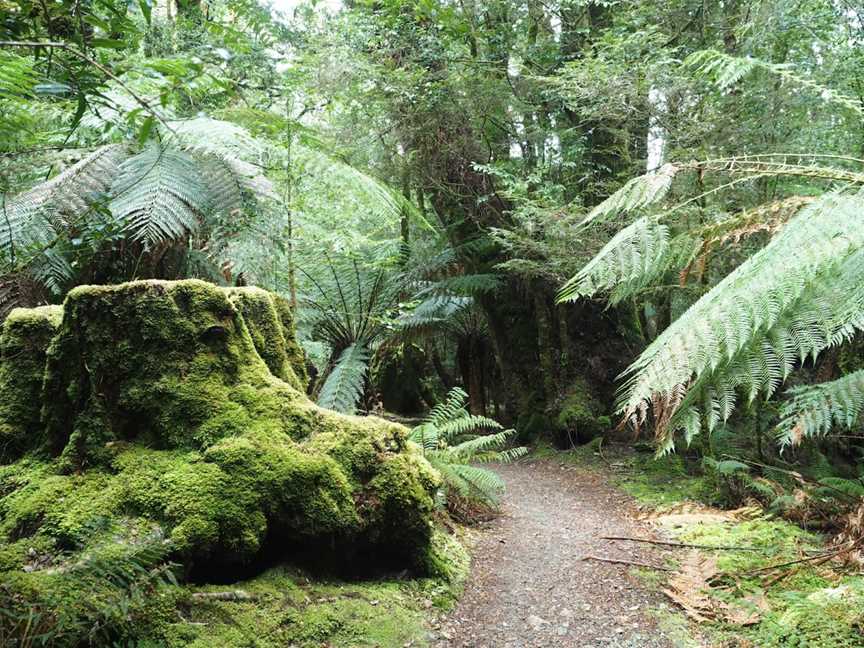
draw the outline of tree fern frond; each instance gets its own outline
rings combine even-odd
[[[408,331],[433,327],[449,320],[461,310],[470,307],[473,303],[473,299],[469,297],[464,297],[441,295],[427,298],[418,304],[409,312],[401,316],[397,323],[403,329]]]
[[[242,160],[256,164],[266,164],[272,146],[252,136],[244,127],[230,122],[204,117],[197,117],[192,119],[171,121],[170,124],[181,147],[203,154]]]
[[[658,428],[661,433],[683,400],[694,380],[727,365],[752,378],[749,383],[763,388],[778,376],[776,362],[766,369],[769,382],[757,380],[761,364],[752,362],[753,358],[765,359],[769,355],[755,353],[745,369],[734,361],[760,335],[769,332],[786,317],[791,317],[782,344],[799,352],[817,353],[848,328],[848,322],[861,318],[854,285],[845,285],[842,277],[849,277],[856,265],[842,266],[841,262],[864,246],[864,230],[857,222],[864,200],[853,196],[828,194],[806,207],[765,247],[740,266],[704,296],[659,336],[630,367],[619,409],[637,426],[644,422],[649,408],[660,414]],[[802,309],[800,300],[808,294],[808,288],[813,309]]]
[[[716,368],[701,375],[688,385],[687,392],[672,402],[658,397],[653,403],[658,435],[665,450],[671,450],[675,431],[682,431],[687,443],[705,428],[710,432],[718,422],[727,420],[734,409],[739,390],[751,401],[761,394],[770,397],[788,377],[793,369],[807,357],[814,358],[824,349],[843,342],[864,325],[864,249],[858,251],[821,271],[796,302],[786,310],[774,325],[766,331],[755,331],[750,342],[730,360],[724,361]]]
[[[9,257],[14,254],[15,248],[29,245],[35,242],[45,242],[45,235],[53,235],[66,230],[106,195],[121,163],[130,155],[124,145],[110,145],[98,149],[47,181],[5,201],[0,218],[0,255]]]
[[[803,439],[826,436],[834,427],[850,429],[859,421],[864,405],[864,370],[859,370],[832,381],[816,385],[795,388],[789,391],[790,399],[783,404],[780,414],[782,419],[777,430],[781,446],[799,445]]]
[[[774,236],[794,216],[802,209],[817,199],[809,196],[792,196],[748,209],[722,221],[705,226],[698,234],[702,239],[699,248],[693,256],[693,260],[698,259],[699,263],[704,266],[705,261],[715,248],[730,245],[734,245],[756,234],[763,233]],[[682,283],[692,271],[692,262],[682,272]]]
[[[322,386],[317,402],[320,406],[340,412],[350,414],[354,414],[358,402],[362,394],[370,356],[369,350],[361,344],[354,344],[344,350]]]
[[[211,204],[211,195],[194,160],[186,154],[175,149],[166,149],[157,144],[151,144],[140,153],[123,162],[111,189],[112,197],[110,208],[113,215],[123,226],[131,237],[150,246],[176,239],[195,231],[199,227],[203,212],[203,208]]]
[[[559,302],[574,301],[624,284],[629,286],[644,285],[655,276],[669,244],[669,229],[654,218],[646,217],[637,220],[621,230],[572,278],[561,289],[557,298]]]
[[[624,212],[629,212],[655,204],[664,198],[668,193],[674,179],[682,167],[669,163],[656,170],[630,180],[621,188],[591,210],[587,216],[580,222],[581,227],[593,221],[607,216]]]
[[[504,491],[505,485],[502,479],[491,470],[466,464],[456,464],[448,465],[448,472],[458,476],[463,487],[460,490],[460,494],[467,497],[474,497],[489,504],[497,504],[500,494]]]
[[[445,488],[456,491],[460,496],[475,499],[490,505],[496,502],[497,495],[503,488],[503,483],[495,473],[471,464],[494,462],[507,463],[525,454],[526,448],[505,449],[507,443],[515,434],[515,430],[503,430],[499,423],[486,417],[469,414],[465,408],[468,398],[467,394],[459,388],[453,388],[448,394],[447,399],[433,408],[422,424],[412,429],[410,439],[422,448],[424,455],[441,474]],[[501,430],[489,435],[473,434],[477,430]]]
[[[692,54],[685,60],[684,64],[712,82],[721,90],[726,90],[735,85],[745,77],[759,69],[765,70],[795,84],[810,90],[824,101],[841,106],[859,115],[864,115],[864,109],[858,99],[839,93],[816,82],[809,78],[796,74],[789,64],[776,64],[754,58],[737,57],[712,49],[699,51]]]

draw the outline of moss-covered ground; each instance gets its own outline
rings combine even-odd
[[[339,646],[362,648],[420,647],[427,645],[427,618],[432,610],[447,609],[455,601],[468,570],[468,557],[458,538],[439,532],[434,539],[434,554],[446,568],[438,578],[396,578],[350,582],[311,574],[292,567],[275,567],[250,580],[229,585],[212,585],[186,588],[173,609],[177,615],[163,626],[165,634],[154,645],[177,647],[264,648]],[[221,600],[208,596],[226,592],[240,595],[233,600]]]
[[[678,455],[656,459],[651,452],[603,444],[599,439],[566,453],[540,446],[534,453],[541,456],[557,456],[560,460],[611,475],[615,484],[633,497],[645,514],[656,517],[666,536],[681,543],[752,548],[747,551],[702,551],[716,560],[718,575],[711,579],[707,590],[714,612],[714,620],[697,624],[667,610],[657,610],[658,620],[664,628],[675,627],[681,638],[681,645],[712,645],[728,647],[767,648],[794,646],[814,648],[848,648],[864,646],[864,578],[858,570],[835,563],[809,559],[823,554],[826,539],[793,523],[759,510],[747,511],[739,515],[725,514],[720,509],[704,508],[717,502],[711,479]],[[634,568],[634,574],[658,589],[666,587],[667,573]],[[677,510],[716,511],[716,515],[675,515]],[[679,550],[669,556],[671,567],[684,558],[686,552]],[[662,526],[665,512],[675,523]]]

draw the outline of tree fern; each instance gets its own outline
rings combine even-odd
[[[362,394],[370,357],[369,349],[361,344],[353,344],[345,349],[340,355],[321,388],[317,401],[320,406],[340,412],[350,414],[355,413],[357,404]]]
[[[119,173],[112,185],[111,212],[133,239],[152,247],[164,242],[174,240],[195,231],[200,224],[204,211],[210,204],[212,197],[194,160],[183,152],[152,143],[140,153],[128,159],[120,166]]]
[[[795,388],[789,391],[790,399],[784,403],[781,412],[782,421],[778,427],[778,438],[782,446],[796,445],[806,438],[826,436],[834,427],[848,429],[857,424],[864,406],[864,370],[859,370],[827,383]]]
[[[677,174],[681,171],[682,167],[674,164],[667,164],[642,176],[630,180],[621,188],[591,210],[581,223],[581,225],[612,215],[644,208],[657,203],[667,195]]]
[[[36,242],[45,242],[80,223],[95,204],[103,202],[122,163],[130,155],[124,145],[110,145],[98,149],[51,179],[21,194],[6,200],[0,219],[0,255],[10,259],[16,255],[16,248],[25,247]]]
[[[601,291],[619,288],[623,292],[636,286],[647,284],[663,266],[662,262],[669,247],[669,228],[653,217],[643,217],[622,229],[600,250],[595,257],[561,288],[558,297],[559,301],[573,301],[582,297],[592,296]]]
[[[864,245],[864,230],[856,220],[864,204],[861,197],[829,193],[802,210],[772,241],[713,288],[658,337],[629,368],[619,408],[637,427],[644,423],[649,409],[653,410],[661,437],[666,438],[670,425],[695,430],[697,425],[694,413],[699,411],[692,390],[718,374],[728,376],[734,386],[746,386],[751,398],[761,391],[772,392],[787,376],[794,357],[798,362],[806,355],[814,355],[849,332],[862,317],[861,295],[854,282],[859,276],[861,257],[857,253]]]
[[[761,69],[780,77],[794,84],[810,90],[824,101],[841,106],[859,115],[864,115],[864,109],[858,99],[841,94],[831,88],[825,87],[809,78],[795,73],[794,68],[786,64],[775,64],[755,58],[736,57],[716,50],[702,50],[692,54],[685,60],[684,64],[712,82],[722,90],[727,90],[755,71]]]
[[[658,430],[664,449],[671,449],[674,438],[672,432],[681,429],[688,442],[704,428],[711,433],[717,424],[728,419],[735,407],[740,391],[751,401],[761,394],[769,398],[805,357],[815,358],[822,350],[843,342],[862,326],[864,307],[864,251],[859,251],[821,271],[798,300],[766,331],[755,331],[749,343],[731,359],[723,362],[713,370],[703,373],[689,385],[686,394],[675,392],[676,399],[657,399],[652,404],[658,424]]]

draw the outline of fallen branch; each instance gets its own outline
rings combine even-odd
[[[210,600],[236,602],[256,601],[258,597],[242,590],[235,590],[233,591],[203,592],[197,592],[192,594],[192,598],[198,600]]]
[[[616,540],[646,543],[665,546],[687,548],[693,548],[711,550],[746,551],[761,551],[762,549],[756,547],[740,546],[714,545],[706,545],[676,542],[672,541],[657,540],[627,536],[601,536],[601,539],[608,540]]]
[[[621,564],[641,567],[663,571],[673,571],[669,568],[636,561],[632,561],[621,559],[607,558],[590,555],[586,555],[581,558],[581,560],[592,560],[609,563],[617,564]]]

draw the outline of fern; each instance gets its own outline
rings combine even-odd
[[[856,221],[864,202],[861,197],[827,194],[801,211],[771,242],[713,288],[658,337],[629,368],[619,409],[637,428],[645,422],[649,408],[654,412],[659,436],[668,441],[668,433],[676,428],[687,429],[689,437],[700,430],[698,393],[713,386],[724,396],[710,399],[709,413],[718,411],[720,420],[727,417],[734,402],[729,393],[743,385],[752,399],[760,392],[771,394],[786,377],[794,364],[842,339],[858,326],[864,312],[861,291],[855,282],[861,275],[861,254],[856,254],[864,245],[864,230]]]
[[[362,395],[370,357],[369,349],[360,344],[352,344],[342,352],[321,388],[317,401],[320,406],[347,414],[355,414],[357,403]]]
[[[864,404],[864,370],[859,370],[827,383],[795,388],[789,391],[790,399],[784,403],[781,412],[782,420],[778,427],[778,436],[781,446],[797,445],[806,438],[820,437],[825,436],[835,427],[846,429],[852,428],[859,421]]]
[[[662,261],[669,247],[669,228],[653,218],[645,217],[620,230],[594,257],[591,261],[562,287],[558,296],[559,301],[575,301],[582,297],[592,296],[601,291],[619,287],[621,294],[636,287],[645,285],[652,280],[663,266]]]
[[[462,297],[442,295],[427,298],[417,304],[408,312],[402,315],[398,320],[398,324],[404,331],[416,331],[438,326],[447,322],[463,309],[468,308],[473,304],[473,299],[469,297]]]
[[[681,171],[683,167],[672,164],[667,164],[644,175],[630,180],[621,188],[591,210],[579,225],[584,226],[591,222],[604,217],[621,213],[634,211],[657,203],[667,195],[677,174]]]
[[[45,182],[25,192],[5,201],[3,212],[0,216],[0,255],[10,260],[15,257],[17,249],[40,243],[45,244],[51,239],[79,224],[93,207],[103,201],[121,164],[128,156],[127,149],[121,145],[110,145],[98,149],[67,169]]]
[[[193,159],[179,151],[153,144],[123,163],[112,186],[111,212],[134,240],[140,241],[151,247],[185,236],[195,231],[200,224],[204,211],[211,203],[212,198]]]
[[[864,110],[859,100],[839,93],[832,89],[821,85],[809,78],[796,74],[791,66],[784,64],[775,64],[758,59],[737,57],[715,50],[703,50],[691,54],[684,62],[685,66],[692,68],[699,74],[713,83],[721,90],[727,90],[757,70],[765,70],[794,84],[810,90],[824,101],[841,106],[859,115],[864,115]]]
[[[505,485],[493,471],[472,464],[492,462],[506,463],[517,459],[527,453],[525,448],[505,448],[516,432],[512,430],[504,430],[498,422],[486,417],[470,414],[466,408],[468,395],[459,387],[451,389],[445,400],[433,407],[421,424],[412,429],[409,439],[420,447],[425,457],[439,472],[444,483],[443,495],[446,501],[450,493],[488,505],[495,505]],[[482,434],[478,432],[492,430],[492,434]]]

